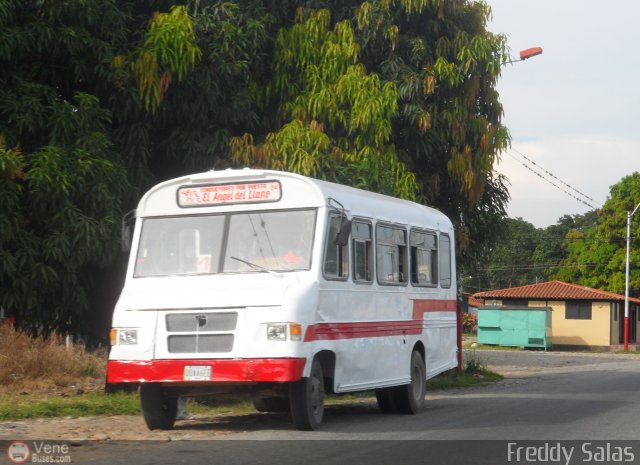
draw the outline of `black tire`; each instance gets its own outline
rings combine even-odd
[[[164,393],[161,385],[154,383],[143,383],[140,388],[140,398],[143,415],[147,427],[151,430],[169,430],[173,428],[176,419],[177,411],[177,398],[167,397]]]
[[[285,397],[280,397],[260,398],[258,397],[253,399],[253,404],[256,410],[260,412],[270,412],[274,413],[289,412],[290,410],[290,406],[289,399]]]
[[[410,384],[395,387],[393,396],[398,412],[406,414],[415,414],[420,412],[424,407],[426,391],[426,370],[424,360],[420,352],[414,350],[411,355],[410,370],[411,380]]]
[[[375,394],[376,394],[376,398],[379,408],[382,413],[389,414],[397,413],[398,411],[395,401],[394,390],[396,388],[383,388],[381,389],[376,389]]]
[[[318,359],[313,360],[309,377],[293,383],[290,386],[290,407],[292,420],[297,429],[306,431],[315,430],[319,427],[323,419],[325,394],[324,387],[324,377],[322,367]]]

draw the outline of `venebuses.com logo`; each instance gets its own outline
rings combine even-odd
[[[8,444],[7,449],[7,456],[12,463],[19,464],[23,464],[28,462],[35,463],[71,463],[71,458],[69,454],[69,444],[52,443],[41,441],[33,441],[29,443],[22,441],[13,441]]]

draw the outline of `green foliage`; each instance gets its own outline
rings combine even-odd
[[[131,64],[132,71],[138,83],[138,89],[146,108],[155,113],[172,80],[172,74],[176,74],[179,81],[183,78],[201,56],[201,52],[197,45],[192,21],[188,14],[186,6],[172,6],[170,13],[155,13],[151,21],[142,46],[136,49]],[[121,68],[128,60],[118,55],[114,60],[114,67]]]
[[[116,56],[133,53],[139,45],[140,31],[130,31],[132,13],[126,4],[117,4],[109,0],[57,2],[19,1],[6,0],[0,7],[0,20],[3,30],[0,40],[0,154],[2,169],[0,215],[0,306],[16,317],[18,324],[36,333],[58,330],[90,331],[95,318],[89,310],[96,301],[101,302],[103,281],[98,279],[100,270],[114,263],[116,257],[122,202],[129,184],[118,149],[114,143],[111,105],[119,108],[118,93],[113,89],[123,89],[127,84],[111,66]]]
[[[117,235],[119,206],[126,184],[126,174],[117,161],[110,142],[104,133],[109,113],[100,108],[96,97],[78,93],[74,102],[56,102],[51,109],[51,126],[48,139],[50,143],[29,154],[29,164],[24,163],[22,153],[0,146],[0,156],[3,168],[2,190],[6,195],[0,205],[1,250],[0,261],[1,305],[19,316],[22,326],[29,326],[35,332],[69,327],[88,307],[87,288],[80,270],[91,263],[105,265],[113,260],[116,249],[114,239]]]
[[[625,290],[626,243],[627,212],[631,212],[640,201],[640,172],[635,172],[611,187],[609,197],[602,208],[594,218],[582,228],[570,231],[566,238],[567,255],[563,263],[564,268],[558,274],[558,278],[595,288],[623,294]],[[630,295],[635,296],[640,292],[640,270],[637,265],[640,261],[640,250],[638,236],[640,215],[636,212],[632,219],[630,257]]]
[[[350,24],[346,21],[337,22],[331,31],[329,11],[299,9],[296,24],[289,29],[281,29],[276,40],[273,79],[262,91],[277,103],[277,120],[285,121],[277,131],[267,134],[263,143],[255,146],[252,135],[234,139],[231,146],[235,162],[240,165],[255,165],[298,172],[303,174],[349,184],[410,199],[415,198],[418,186],[415,176],[398,159],[394,149],[389,143],[392,131],[392,120],[397,108],[397,93],[394,83],[382,83],[376,74],[368,74],[358,60],[359,47]]]
[[[592,223],[595,212],[585,215],[563,216],[557,224],[544,228],[537,228],[522,219],[504,219],[499,224],[499,231],[495,238],[495,242],[489,249],[485,249],[477,262],[463,262],[462,267],[462,276],[466,277],[463,284],[469,290],[474,292],[490,289],[498,289],[530,284],[555,279],[564,280],[568,282],[581,282],[572,280],[571,274],[578,268],[564,266],[562,262],[567,257],[568,249],[584,242],[575,242],[576,237],[581,237]]]
[[[504,288],[551,280],[558,280],[622,294],[625,290],[626,242],[627,213],[632,211],[640,201],[640,172],[635,172],[611,187],[609,198],[600,210],[588,212],[584,215],[562,216],[557,223],[546,228],[537,228],[521,219],[506,219],[500,223],[500,231],[493,246],[478,255],[483,258],[475,262],[463,262],[461,269],[464,288],[473,291]],[[640,291],[640,242],[638,238],[638,222],[640,217],[637,211],[632,220],[630,258],[630,296],[636,296]]]
[[[229,142],[233,134],[241,134],[252,128],[260,127],[262,117],[269,112],[258,110],[258,95],[252,91],[267,72],[270,61],[269,50],[275,33],[272,16],[257,2],[230,3],[226,2],[196,2],[192,14],[198,49],[202,50],[202,56],[196,67],[179,83],[174,83],[151,122],[135,110],[117,115],[126,125],[126,132],[122,133],[122,144],[131,162],[130,170],[140,173],[136,185],[146,187],[159,179],[216,168],[224,168],[230,165]],[[141,124],[132,125],[126,123],[132,118],[140,118]],[[150,157],[151,146],[154,153]]]
[[[156,181],[203,169],[250,165],[285,169],[427,203],[445,211],[455,221],[463,261],[478,261],[495,235],[508,197],[505,180],[492,170],[499,151],[508,144],[508,131],[500,124],[501,108],[494,86],[505,55],[505,37],[487,32],[488,6],[482,2],[429,0],[323,2],[322,9],[311,9],[309,2],[249,0],[244,2],[205,0],[133,2],[106,0],[53,2],[0,0],[0,169],[3,175],[0,184],[0,303],[33,331],[105,329],[121,281],[123,260],[117,258],[118,221],[123,211],[134,208],[141,194]]]
[[[500,151],[507,147],[509,140],[508,131],[501,124],[502,109],[495,86],[501,67],[507,55],[505,35],[488,33],[485,26],[491,10],[484,2],[457,1],[415,1],[402,2],[362,2],[357,11],[358,32],[362,43],[363,62],[368,69],[380,70],[381,80],[394,82],[399,90],[398,111],[394,122],[393,143],[421,184],[420,199],[444,211],[455,222],[459,251],[471,248],[462,256],[463,260],[478,258],[480,244],[496,233],[495,220],[504,216],[508,195],[504,180],[494,173],[493,166]]]

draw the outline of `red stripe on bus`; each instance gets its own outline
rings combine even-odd
[[[441,312],[457,312],[457,300],[437,300],[417,299],[413,299],[413,318],[422,320],[424,313]]]
[[[308,326],[305,332],[304,341],[350,339],[370,337],[380,337],[404,335],[415,335],[422,334],[424,327],[423,319],[425,313],[440,312],[455,313],[457,308],[457,300],[434,300],[414,299],[413,304],[413,316],[412,320],[388,321],[364,322],[320,323]]]
[[[169,382],[185,382],[184,377],[185,366],[211,366],[212,378],[208,380],[187,382],[287,382],[300,380],[306,362],[305,358],[284,358],[280,359],[213,359],[128,361],[109,360],[107,370],[107,383]]]

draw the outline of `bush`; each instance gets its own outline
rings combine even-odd
[[[471,333],[477,331],[477,316],[473,314],[469,313],[463,313],[462,318],[462,328],[464,333]]]

